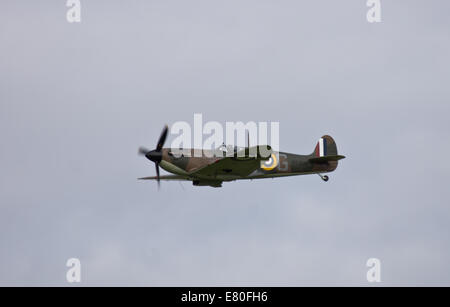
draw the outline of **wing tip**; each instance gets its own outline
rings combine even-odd
[[[141,178],[137,178],[137,180],[147,180],[156,179],[156,177],[139,177]]]

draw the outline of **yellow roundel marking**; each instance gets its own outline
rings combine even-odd
[[[272,153],[270,158],[269,159],[265,161],[261,161],[261,168],[268,171],[273,170],[278,165],[278,161],[276,155]]]

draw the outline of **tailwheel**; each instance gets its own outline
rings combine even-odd
[[[321,179],[326,182],[329,180],[329,177],[326,175],[317,174],[321,177]]]

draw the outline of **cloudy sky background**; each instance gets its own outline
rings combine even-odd
[[[66,285],[66,259],[79,257],[82,267],[82,285],[257,286],[366,285],[367,258],[380,258],[382,285],[450,285],[450,249],[449,145],[450,1],[382,1],[382,23],[370,25],[366,20],[366,1],[288,1],[260,0],[118,1],[82,0],[82,23],[67,23],[65,1],[9,1],[0,4],[0,285]],[[163,182],[159,193],[155,182],[139,182],[135,178],[154,174],[154,164],[136,154],[140,144],[153,149],[164,124],[181,120],[193,123],[193,113],[202,113],[205,121],[280,121],[280,150],[295,153],[310,153],[321,134],[331,134],[345,158],[326,184],[317,175],[227,183],[221,189],[194,187],[190,183]]]

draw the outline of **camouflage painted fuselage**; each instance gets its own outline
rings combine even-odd
[[[309,155],[301,155],[283,152],[271,152],[270,157],[263,158],[261,157],[257,158],[248,156],[242,157],[235,155],[230,157],[226,157],[226,153],[220,156],[214,156],[211,151],[206,151],[191,149],[184,152],[185,156],[175,155],[169,147],[162,150],[162,159],[160,165],[167,171],[180,176],[179,179],[190,180],[196,185],[203,185],[216,187],[220,187],[223,181],[250,179],[268,178],[330,172],[335,170],[338,164],[338,160],[345,157],[337,155],[337,148],[335,142],[331,137],[326,135],[321,138],[317,144],[315,150]]]
[[[329,161],[325,163],[315,163],[308,161],[314,155],[300,155],[282,152],[274,152],[273,154],[277,157],[277,161],[272,169],[264,164],[264,161],[247,159],[230,158],[234,160],[233,168],[219,168],[208,174],[200,174],[194,175],[196,171],[219,161],[224,158],[216,157],[209,157],[207,153],[200,157],[193,157],[193,150],[191,157],[175,157],[169,154],[172,150],[164,147],[163,152],[163,158],[160,164],[162,168],[171,173],[196,179],[223,181],[228,181],[242,179],[248,179],[265,178],[297,175],[319,173],[324,173],[334,171],[338,165],[338,161]]]

